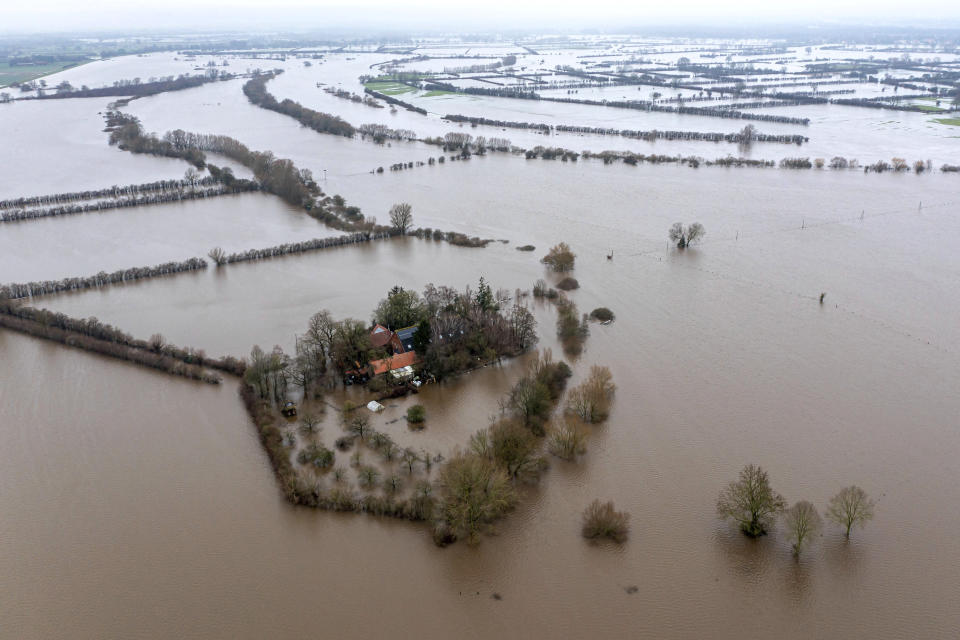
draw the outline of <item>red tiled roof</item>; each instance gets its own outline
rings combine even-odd
[[[394,334],[391,330],[379,324],[377,324],[371,331],[370,336],[370,340],[373,347],[383,347],[389,344]]]
[[[419,360],[415,351],[410,351],[387,358],[370,362],[370,366],[374,375],[378,375],[390,371],[414,364]]]

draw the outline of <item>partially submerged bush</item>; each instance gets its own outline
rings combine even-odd
[[[549,433],[548,448],[553,455],[565,460],[572,460],[586,452],[586,434],[579,426],[563,419]]]
[[[556,288],[564,291],[568,291],[573,290],[579,288],[579,282],[575,278],[569,277],[564,277],[561,281],[557,283]]]
[[[602,322],[609,322],[614,320],[615,315],[609,308],[601,307],[593,310],[590,314],[591,319]]]
[[[519,251],[530,252],[531,252],[535,250],[535,246],[531,245],[522,245],[515,248]]]
[[[312,444],[300,451],[297,457],[297,461],[301,464],[306,465],[310,465],[318,469],[323,469],[331,467],[334,461],[334,453],[330,450],[320,444]]]
[[[583,522],[582,533],[585,538],[589,539],[606,538],[618,543],[626,542],[629,532],[629,513],[616,511],[613,502],[609,501],[604,503],[597,499],[586,508],[583,514]]]
[[[439,545],[447,543],[462,537],[471,543],[476,543],[481,532],[491,523],[506,514],[516,503],[516,494],[505,471],[491,460],[472,454],[461,453],[450,459],[440,472],[439,485],[442,503],[441,516],[435,526],[434,539]]]
[[[616,388],[612,380],[612,375],[609,368],[601,366],[592,366],[590,374],[586,380],[569,392],[567,402],[567,411],[587,423],[596,423],[601,422],[607,418],[609,414],[610,404]]]
[[[408,408],[406,415],[407,421],[411,424],[422,424],[425,420],[425,407],[419,403]]]
[[[550,249],[547,255],[543,257],[541,261],[549,266],[554,272],[564,272],[573,270],[576,256],[565,242],[562,242]]]

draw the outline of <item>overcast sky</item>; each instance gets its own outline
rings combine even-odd
[[[928,0],[921,2],[883,0],[801,0],[795,3],[766,0],[585,0],[570,3],[557,0],[484,0],[473,3],[431,0],[358,0],[354,2],[312,0],[63,0],[0,0],[0,31],[169,29],[174,28],[205,31],[221,28],[297,28],[308,30],[331,28],[461,29],[566,27],[570,29],[596,27],[611,29],[619,25],[638,27],[648,24],[694,24],[758,22],[834,22],[897,25],[949,26],[960,23],[960,4],[954,0]]]

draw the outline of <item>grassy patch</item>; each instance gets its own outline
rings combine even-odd
[[[947,111],[945,109],[931,105],[915,105],[916,108],[922,111],[929,112],[941,113]]]
[[[932,121],[941,124],[953,126],[960,126],[960,117],[956,117],[952,118],[937,118]]]
[[[0,64],[0,87],[5,87],[13,84],[25,82],[62,71],[71,68],[79,66],[84,63],[70,62],[63,62],[39,65],[18,65],[12,66],[5,61]]]
[[[388,81],[384,82],[376,81],[369,82],[364,85],[366,88],[391,96],[417,91],[412,87],[398,82]]]
[[[455,95],[455,93],[453,92],[442,90],[432,90],[423,94],[423,97],[431,97],[445,95]]]

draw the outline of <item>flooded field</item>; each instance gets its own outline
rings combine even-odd
[[[521,505],[477,545],[434,546],[427,525],[292,507],[285,501],[231,377],[218,386],[191,382],[0,329],[0,479],[1,637],[78,637],[388,637],[737,638],[746,636],[879,638],[950,637],[960,624],[955,595],[960,591],[956,461],[960,453],[960,261],[957,174],[719,168],[560,162],[498,154],[371,176],[373,167],[439,155],[438,148],[420,143],[381,144],[311,132],[289,117],[248,104],[238,80],[139,99],[124,108],[153,132],[175,128],[226,134],[312,170],[321,187],[385,222],[392,203],[410,202],[415,224],[506,241],[475,249],[405,236],[25,301],[77,317],[95,316],[144,339],[154,333],[213,354],[245,355],[253,344],[289,350],[319,309],[365,321],[391,287],[475,286],[481,275],[496,288],[529,290],[537,279],[558,280],[538,259],[560,240],[574,247],[579,288],[568,295],[582,313],[606,305],[618,316],[611,325],[592,324],[582,355],[567,358],[555,335],[555,305],[531,299],[542,348],[571,363],[575,385],[597,364],[610,367],[618,389],[609,421],[590,428],[587,453],[577,464],[554,459],[539,485],[520,485]],[[0,225],[0,283],[55,278],[205,255],[214,245],[231,251],[339,234],[273,195],[257,193]],[[0,117],[5,165],[0,197],[181,177],[189,165],[179,160],[129,154],[108,146],[99,111],[107,101],[73,99],[12,105],[18,125]],[[294,58],[275,64],[288,71],[266,85],[273,93],[360,124],[379,121],[432,136],[462,129],[438,119],[445,112],[597,126],[613,109],[484,97],[398,96],[429,108],[430,116],[372,108],[328,95],[315,82],[362,92],[357,76],[398,54],[345,52],[307,67]],[[716,495],[748,462],[762,465],[787,501],[810,500],[821,510],[841,486],[860,484],[877,502],[875,519],[848,541],[830,524],[797,561],[780,525],[766,537],[752,541],[715,516]],[[452,454],[499,412],[498,401],[523,373],[528,354],[388,402],[371,423],[403,445]],[[927,153],[938,162],[957,158],[956,140],[923,129],[924,114],[873,110],[809,104],[776,110],[810,114],[811,156],[836,144],[864,160]],[[580,512],[595,498],[609,499],[631,514],[631,539],[623,545],[587,543],[580,535]],[[744,122],[626,111],[630,119],[608,126],[662,129],[673,118],[680,129],[736,131]],[[328,444],[342,434],[335,407],[366,396],[354,388],[331,392],[320,438]],[[667,229],[676,221],[704,223],[703,243],[681,252],[667,243]],[[29,108],[60,119],[71,136],[25,144],[42,123],[18,114]],[[737,144],[632,143],[704,155]],[[126,58],[110,72],[92,64],[73,71],[97,82],[137,67]],[[526,146],[539,138],[561,146],[575,137],[496,132]],[[427,427],[413,432],[403,418],[413,402],[426,406]],[[140,75],[171,73],[182,64],[164,57]],[[20,163],[23,152],[53,164],[49,175]],[[568,62],[604,48],[547,51]],[[613,148],[622,139],[595,137],[575,148]],[[766,144],[750,150],[762,158],[781,145]],[[478,63],[514,50],[500,44]]]

